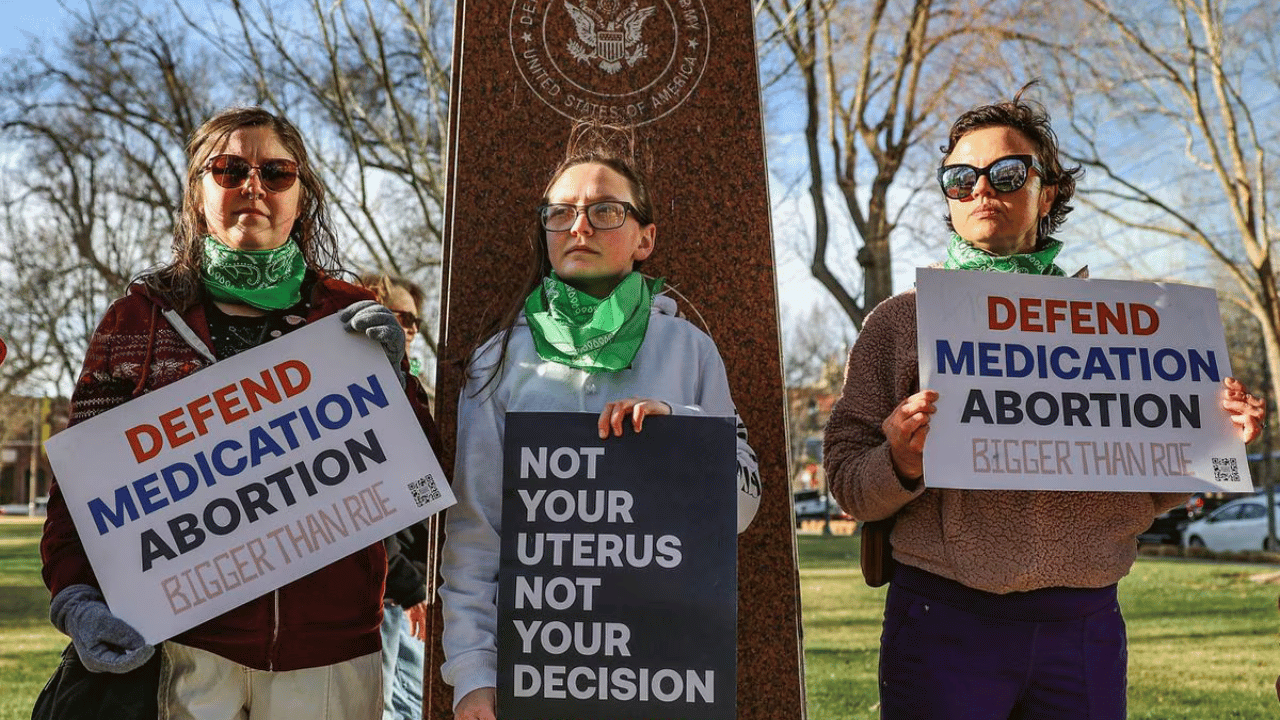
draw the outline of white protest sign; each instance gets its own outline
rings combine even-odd
[[[218,363],[51,437],[45,446],[79,534],[112,611],[140,631],[149,643],[159,642],[321,568],[453,504],[453,495],[393,370],[378,344],[345,330],[335,315]]]
[[[990,489],[1141,491],[1250,491],[1252,487],[1242,441],[1221,405],[1222,379],[1232,373],[1214,290],[1175,284],[1061,278],[1015,274],[919,269],[916,274],[920,384],[940,394],[924,448],[925,476],[929,487]]]

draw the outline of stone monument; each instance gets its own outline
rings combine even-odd
[[[799,632],[799,595],[788,465],[776,293],[762,124],[751,2],[737,0],[461,0],[456,9],[449,148],[437,415],[445,440],[444,467],[451,467],[460,372],[447,361],[463,352],[486,321],[503,312],[532,261],[529,234],[540,193],[563,154],[572,125],[582,117],[634,125],[653,159],[651,178],[659,218],[656,251],[644,264],[646,274],[667,278],[688,318],[713,336],[726,362],[732,393],[759,457],[764,492],[758,516],[739,540],[739,606],[737,716],[743,720],[784,720],[804,717]],[[452,689],[441,681],[440,616],[437,600],[428,645],[425,713],[428,718],[451,719]]]

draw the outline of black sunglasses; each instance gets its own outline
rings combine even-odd
[[[945,196],[950,199],[958,200],[969,198],[980,177],[986,176],[994,189],[1001,193],[1015,192],[1024,186],[1029,176],[1029,170],[1034,169],[1043,176],[1043,167],[1033,155],[1013,155],[1000,158],[983,168],[962,164],[944,165],[938,169],[938,180]]]
[[[211,158],[205,165],[205,170],[209,172],[220,187],[231,189],[242,186],[248,179],[252,170],[258,170],[262,186],[267,190],[274,193],[284,192],[293,186],[298,177],[298,165],[295,161],[286,159],[274,159],[268,160],[259,165],[251,165],[247,159],[236,155],[223,154]]]
[[[420,326],[420,320],[418,316],[410,311],[397,310],[393,312],[402,328],[406,330],[412,330],[416,332]]]

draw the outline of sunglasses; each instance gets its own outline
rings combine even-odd
[[[938,180],[945,196],[950,199],[961,200],[970,197],[980,177],[987,177],[992,187],[999,193],[1015,192],[1024,186],[1029,176],[1029,170],[1034,169],[1043,176],[1043,167],[1033,155],[1012,155],[997,159],[986,167],[980,168],[964,164],[944,165],[938,169]]]
[[[416,332],[420,326],[420,321],[419,316],[409,311],[393,311],[393,312],[402,328],[406,330],[412,330]]]
[[[268,160],[259,165],[251,165],[247,159],[236,155],[223,154],[211,158],[205,165],[205,170],[210,173],[217,184],[224,188],[232,189],[240,187],[247,181],[252,170],[258,170],[261,183],[266,190],[275,193],[284,192],[293,186],[298,176],[298,163],[287,159],[274,159]]]

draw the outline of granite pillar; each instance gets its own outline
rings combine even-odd
[[[739,602],[738,717],[744,720],[783,720],[803,717],[798,581],[787,463],[779,331],[763,136],[751,2],[741,0],[461,0],[456,11],[440,348],[445,361],[462,353],[488,319],[504,311],[533,259],[527,243],[534,211],[550,172],[562,157],[573,121],[586,116],[635,125],[655,164],[651,179],[657,203],[657,249],[644,265],[646,274],[666,277],[687,317],[712,335],[726,362],[732,392],[759,456],[764,489],[760,512],[739,542]],[[436,603],[427,668],[427,718],[451,718],[452,689],[440,680],[439,609]],[[456,405],[461,377],[456,366],[443,362],[437,379],[438,417],[447,447],[444,467],[451,467]]]

